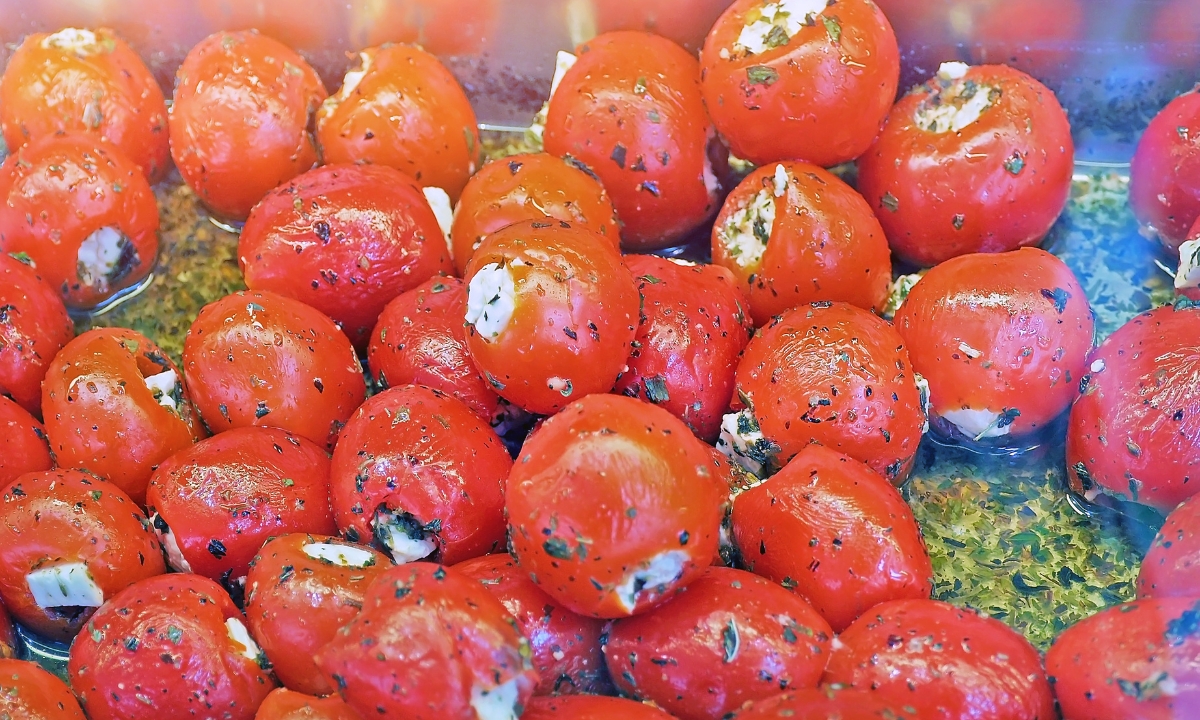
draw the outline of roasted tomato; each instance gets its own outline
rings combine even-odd
[[[54,357],[42,387],[45,428],[57,465],[84,469],[114,483],[140,505],[145,499],[146,486],[158,465],[206,435],[189,397],[178,369],[155,343],[133,330],[100,327],[78,336]]]
[[[0,396],[8,396],[30,413],[41,415],[41,383],[54,356],[74,335],[74,327],[57,289],[42,280],[31,266],[0,251]]]
[[[304,303],[269,292],[238,292],[203,307],[184,340],[183,361],[195,403],[208,427],[214,432],[245,426],[270,426],[290,430],[331,450],[344,423],[365,398],[365,380],[352,344],[330,318]]]
[[[709,450],[676,418],[661,408],[618,395],[593,395],[578,401],[544,423],[527,440],[509,478],[506,499],[512,553],[534,582],[559,602],[578,613],[596,617],[625,617],[659,606],[702,573],[716,555],[723,503],[728,493],[712,468]]]
[[[0,82],[0,129],[9,148],[15,150],[30,141],[63,132],[85,132],[112,143],[152,182],[162,179],[168,168],[169,151],[166,102],[157,81],[135,51],[111,30],[104,28],[93,30],[67,28],[52,34],[28,34],[10,58]]]
[[[0,718],[10,718],[14,720],[85,720],[85,716],[72,692],[62,680],[46,671],[35,663],[12,659],[0,659]]]
[[[730,4],[730,0],[597,0],[593,2],[596,28],[602,33],[619,30],[641,30],[665,37],[693,53],[700,50],[709,31],[722,12]]]
[[[611,688],[600,647],[605,625],[603,621],[581,616],[559,604],[538,587],[507,553],[480,557],[454,566],[454,570],[483,584],[505,607],[516,620],[521,634],[528,639],[532,652],[532,661],[540,680],[534,693],[541,695],[606,693]]]
[[[0,396],[0,487],[6,486],[22,474],[48,470],[54,465],[43,425],[39,422],[19,405],[6,397]]]
[[[824,687],[817,689],[804,689],[756,702],[736,714],[737,720],[900,720],[914,716],[900,705],[868,690],[834,687]]]
[[[706,114],[700,92],[698,64],[693,56],[667,39],[644,32],[624,31],[604,34],[577,48],[578,58],[556,86],[549,100],[543,139],[546,151],[574,163],[600,180],[611,197],[622,225],[622,240],[626,249],[647,250],[674,245],[710,217],[718,206],[719,185],[708,150],[715,133]],[[713,154],[719,155],[717,143],[713,143]]]
[[[351,46],[366,47],[388,43],[400,42],[416,44],[428,51],[440,56],[480,55],[486,48],[488,43],[497,38],[496,29],[501,16],[498,0],[363,0],[351,4]]]
[[[1143,560],[1137,581],[1139,598],[1185,597],[1200,598],[1200,496],[1193,496],[1171,511],[1153,541]]]
[[[975,252],[1001,252],[1039,243],[1057,219],[1068,201],[1074,165],[1074,147],[1066,114],[1052,92],[1032,77],[1003,65],[974,66],[956,62],[943,64],[934,78],[910,91],[896,105],[877,140],[859,161],[858,188],[875,210],[896,255],[914,264],[930,266],[959,255]]]
[[[620,244],[620,225],[609,196],[595,176],[575,165],[547,153],[513,155],[487,164],[470,179],[463,191],[454,214],[451,234],[455,267],[460,275],[464,273],[471,256],[488,235],[515,223],[534,220],[571,222],[605,237],[618,249]]]
[[[715,23],[701,51],[702,83],[705,103],[716,126],[736,156],[761,165],[788,157],[828,167],[859,157],[876,137],[895,97],[901,71],[896,36],[882,11],[871,0],[845,0],[827,5],[826,0],[778,1],[736,0]]]
[[[268,191],[313,167],[319,156],[309,129],[312,116],[327,94],[316,72],[296,53],[278,41],[252,31],[215,33],[194,46],[178,69],[173,104],[170,111],[171,155],[183,178],[207,207],[220,217],[241,221]]]
[[[10,617],[1,600],[0,601],[0,659],[12,658],[16,657],[20,647],[18,638]]]
[[[1200,215],[1200,92],[1193,90],[1174,99],[1152,120],[1140,138],[1130,172],[1130,203],[1139,222],[1156,235],[1169,251],[1175,252],[1186,238],[1189,230]]]
[[[904,341],[891,325],[866,311],[848,304],[822,302],[795,309],[773,320],[750,341],[737,368],[735,413],[725,416],[718,448],[756,474],[780,467],[811,442],[825,445],[866,464],[899,486],[909,474],[925,425],[923,402]]]
[[[326,697],[322,698],[291,691],[285,688],[280,688],[271,692],[264,700],[257,710],[254,720],[361,720],[361,716],[342,700],[338,697]]]
[[[465,720],[477,718],[515,718],[530,697],[539,679],[530,664],[530,648],[502,604],[471,578],[437,565],[419,562],[392,568],[379,575],[368,589],[362,612],[317,654],[316,661],[348,704],[365,717],[387,716],[424,720]]]
[[[809,446],[796,455],[777,475],[735,497],[732,521],[733,535],[747,569],[785,585],[809,601],[835,631],[841,632],[865,612],[882,601],[929,598],[933,585],[933,569],[917,523],[903,497],[886,480],[864,464],[821,446]]]
[[[455,202],[482,159],[476,116],[460,84],[435,56],[413,45],[387,44],[360,51],[360,66],[347,73],[340,90],[323,102],[316,119],[317,135],[325,163],[366,163],[390,166],[415,179],[422,187],[440,188]]]
[[[166,572],[161,550],[141,509],[118,487],[99,478],[73,470],[57,470],[23,475],[5,489],[0,504],[0,598],[14,618],[34,631],[59,641],[69,641],[103,602],[135,582]]]
[[[297,533],[275,538],[265,544],[252,563],[246,579],[246,614],[249,627],[283,685],[300,693],[327,695],[334,692],[312,659],[314,653],[334,638],[336,631],[358,615],[367,588],[377,575],[392,564],[386,556],[372,549],[347,543],[337,538]]]
[[[1200,349],[1200,308],[1178,309],[1167,306],[1141,314],[1113,333],[1090,357],[1089,374],[1080,380],[1084,391],[1071,410],[1067,436],[1068,481],[1074,491],[1093,501],[1102,493],[1146,504],[1165,514],[1200,490],[1200,484],[1192,482],[1200,471],[1200,454],[1196,450],[1196,438],[1200,437],[1200,387],[1195,380]]]
[[[212,581],[195,575],[170,574],[139,582],[117,595],[100,608],[72,646],[67,670],[70,682],[92,720],[157,720],[198,716],[240,720],[252,720],[258,706],[276,685],[265,667],[266,661],[242,621],[241,613],[223,590]]]
[[[891,255],[884,232],[868,204],[848,185],[822,168],[804,163],[790,162],[765,166],[754,171],[729,195],[712,231],[712,261],[731,270],[748,297],[755,325],[765,325],[771,318],[799,305],[821,301],[843,301],[875,312],[884,308],[892,279]]]
[[[575,696],[535,697],[530,700],[521,716],[521,720],[670,720],[671,716],[654,706],[616,697],[608,697],[589,695],[577,695]]]
[[[386,302],[438,273],[450,274],[453,270],[444,234],[435,215],[419,187],[400,172],[387,167],[346,165],[317,168],[270,192],[252,211],[238,239],[239,262],[250,290],[270,291],[305,302],[333,318],[357,347],[363,350]]]
[[[46,135],[14,152],[0,168],[0,251],[28,256],[40,277],[61,293],[65,305],[75,308],[91,308],[145,279],[155,264],[158,248],[159,214],[154,194],[140,170],[120,153],[91,135]]]

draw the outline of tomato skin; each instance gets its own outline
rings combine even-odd
[[[33,662],[0,658],[0,717],[24,720],[86,720],[77,700],[65,683]]]
[[[408,43],[417,45],[438,56],[481,55],[497,37],[496,30],[501,15],[497,0],[401,0],[394,2],[379,2],[368,0],[351,9],[351,46],[366,47],[388,43]]]
[[[1150,38],[1147,49],[1154,61],[1160,65],[1176,68],[1193,68],[1200,60],[1200,53],[1197,49],[1197,43],[1200,39],[1200,8],[1189,0],[1168,0],[1156,9],[1150,21],[1148,30]]]
[[[174,98],[169,117],[172,157],[184,180],[211,211],[229,220],[242,220],[268,191],[313,167],[319,160],[315,143],[308,130],[309,120],[327,94],[318,76],[303,58],[280,42],[252,31],[214,33],[191,48],[177,72]]]
[[[0,660],[14,658],[17,656],[20,647],[18,638],[11,619],[1,600],[0,601]]]
[[[1163,246],[1173,254],[1177,254],[1191,227],[1200,217],[1200,93],[1194,90],[1173,99],[1153,118],[1140,138],[1130,169],[1130,204],[1138,221],[1156,235]]]
[[[662,36],[694,53],[700,50],[709,31],[722,12],[729,4],[729,0],[598,0],[594,3],[597,29],[602,33],[620,30],[640,30]]]
[[[361,716],[338,697],[327,697],[321,698],[307,695],[284,688],[280,688],[271,692],[259,707],[253,720],[361,720]]]
[[[1138,598],[1200,597],[1200,497],[1194,496],[1183,502],[1168,514],[1164,523],[1156,535],[1143,560],[1137,580]]]
[[[57,290],[43,280],[32,267],[0,251],[0,307],[5,308],[0,326],[0,396],[6,395],[30,413],[41,416],[41,384],[51,359],[75,335],[73,323]]]
[[[19,476],[26,473],[43,471],[51,469],[53,462],[43,425],[39,422],[19,405],[6,397],[0,396],[0,487],[6,486]]]
[[[897,705],[870,691],[847,688],[822,687],[813,689],[801,689],[756,702],[736,714],[737,720],[773,720],[786,717],[791,720],[893,720],[912,716]]]
[[[985,0],[957,12],[960,17],[949,20],[954,42],[961,42],[971,48],[969,52],[974,62],[1006,64],[1044,81],[1060,81],[1079,69],[1076,64],[1082,56],[1082,42],[1086,36],[1087,6],[1082,0]]]
[[[526,706],[525,713],[521,716],[522,720],[669,720],[672,716],[654,706],[617,697],[609,697],[590,695],[573,695],[569,696],[533,697]]]

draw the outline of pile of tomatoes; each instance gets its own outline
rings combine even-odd
[[[0,626],[0,659],[16,653],[10,621],[71,646],[66,684],[21,660],[0,660],[0,717],[121,719],[206,718],[718,719],[903,717],[1004,719],[1194,717],[1200,701],[1200,481],[1200,311],[1190,296],[1200,279],[1200,95],[1182,96],[1150,127],[1133,168],[1134,210],[1180,259],[1178,303],[1137,316],[1097,348],[1089,299],[1065,263],[1037,248],[1068,200],[1074,159],[1068,117],[1046,86],[1012,67],[950,62],[894,104],[901,66],[892,26],[871,0],[736,0],[714,24],[698,55],[640,30],[606,33],[560,56],[552,94],[534,130],[546,150],[483,163],[476,118],[462,89],[436,58],[415,45],[370,47],[333,95],[299,54],[256,31],[217,33],[194,47],[178,70],[171,108],[140,58],[112,31],[71,29],[26,37],[0,79],[0,127],[11,151],[0,172]],[[924,434],[982,449],[1014,447],[1066,425],[1070,490],[1093,502],[1137,502],[1168,516],[1142,567],[1138,601],[1105,610],[1063,632],[1045,657],[1004,623],[931,599],[933,570],[919,527],[901,492]],[[158,257],[158,213],[152,188],[173,167],[217,220],[241,225],[239,260],[248,289],[207,304],[192,323],[179,365],[150,339],[126,328],[74,332],[70,313],[109,304],[146,280]],[[651,255],[701,232],[711,236],[711,264]],[[825,168],[858,163],[855,187]]]

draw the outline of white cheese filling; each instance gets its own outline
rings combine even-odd
[[[913,288],[924,275],[925,271],[899,276],[890,286],[889,294],[882,315],[887,319],[892,319],[906,300]]]
[[[424,187],[422,191],[434,214],[441,229],[448,249],[453,254],[453,247],[451,237],[451,229],[453,222],[454,214],[449,196],[444,189],[436,187]]]
[[[979,120],[983,113],[992,106],[994,88],[963,80],[969,67],[962,63],[943,63],[937,77],[948,85],[941,90],[936,104],[929,101],[923,102],[915,113],[914,119],[918,127],[930,132],[941,134],[960,132]]]
[[[950,81],[962,79],[969,70],[970,66],[966,63],[958,61],[951,61],[947,62],[943,62],[939,67],[937,74],[939,78],[944,81]]]
[[[756,11],[752,10],[746,15],[746,21],[734,45],[734,50],[749,54],[759,54],[769,49],[783,45],[803,27],[814,23],[816,17],[820,15],[827,6],[827,0],[780,0],[776,2],[768,2]]]
[[[773,193],[776,198],[782,197],[786,194],[789,180],[789,176],[785,167],[781,164],[777,164],[773,176]]]
[[[932,407],[929,382],[920,373],[914,373],[914,379],[919,392],[919,399],[924,417],[924,421],[922,431],[923,434],[929,430],[929,418],[932,412]]]
[[[26,582],[37,606],[44,609],[63,607],[98,607],[104,603],[104,592],[94,581],[86,564],[81,562],[75,562],[38,569],[26,575]]]
[[[396,522],[396,516],[382,508],[377,514],[373,523],[376,537],[388,550],[397,564],[403,564],[424,559],[433,554],[437,549],[436,541],[422,532],[421,537],[415,538],[411,534],[416,534],[415,529],[406,528],[404,523]]]
[[[718,236],[730,257],[742,268],[755,268],[760,264],[773,228],[776,209],[772,190],[764,188],[753,195],[745,205],[731,214],[727,220],[718,230]]]
[[[515,678],[490,690],[485,689],[478,685],[473,685],[471,693],[471,706],[475,712],[478,720],[516,720],[519,716],[517,705],[519,698],[519,689]]]
[[[574,66],[578,58],[573,54],[563,51],[558,51],[555,61],[555,69],[552,79],[550,92],[545,102],[534,118],[526,133],[528,139],[537,149],[541,149],[550,104],[565,74]]]
[[[375,564],[374,555],[369,551],[361,548],[332,543],[310,543],[302,546],[303,552],[309,557],[315,560],[326,562],[343,567],[364,568]]]
[[[225,622],[228,637],[235,645],[240,646],[238,652],[248,659],[253,661],[257,661],[261,653],[259,646],[255,642],[242,622],[236,618],[228,618]]]
[[[1179,248],[1180,264],[1174,278],[1174,288],[1182,289],[1200,288],[1200,238],[1183,242]]]
[[[493,340],[505,330],[515,309],[515,282],[509,267],[495,263],[490,263],[479,270],[469,282],[467,309],[465,319],[485,340]]]
[[[84,286],[93,287],[102,292],[107,291],[109,279],[120,260],[125,245],[128,241],[117,228],[109,226],[96,230],[81,243],[77,257],[77,277]]]
[[[145,384],[151,391],[158,404],[173,411],[178,409],[173,394],[176,390],[178,381],[177,374],[171,368],[160,373],[144,378]]]
[[[763,456],[766,440],[751,412],[747,409],[734,413],[729,413],[723,416],[720,434],[715,448],[731,460],[730,461],[756,476],[762,476],[766,469]]]
[[[357,88],[365,76],[372,69],[372,55],[366,52],[359,52],[360,63],[358,67],[350,70],[344,75],[343,83],[337,94],[328,97],[323,103],[323,110],[330,112],[342,102],[348,99]]]
[[[88,29],[70,28],[65,28],[47,36],[42,40],[41,44],[44,49],[57,49],[70,51],[82,56],[90,55],[98,51],[98,40],[94,32]]]
[[[977,439],[992,438],[1009,435],[1011,431],[1011,424],[1000,425],[1000,421],[1003,417],[1003,413],[997,413],[986,409],[980,410],[967,408],[948,411],[941,413],[941,417],[955,426],[966,436]]]
[[[629,573],[614,589],[621,604],[628,613],[633,611],[641,594],[647,591],[654,591],[677,580],[681,575],[689,557],[685,552],[678,550],[671,550],[656,555],[642,568]]]
[[[192,573],[192,569],[183,554],[175,536],[169,528],[164,532],[158,528],[159,523],[153,522],[159,518],[157,512],[151,519],[155,532],[166,553],[168,564],[176,571],[184,573]]]

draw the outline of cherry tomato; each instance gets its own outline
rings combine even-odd
[[[426,50],[440,56],[480,55],[497,36],[497,27],[501,16],[500,5],[494,0],[362,0],[351,5],[351,44],[355,47],[365,47],[400,42],[419,45]]]
[[[106,27],[93,30],[66,28],[52,34],[38,33],[27,35],[9,60],[0,83],[0,129],[9,148],[14,150],[31,141],[64,132],[85,132],[118,148],[152,183],[162,179],[168,169],[167,111],[163,94],[150,70],[124,40]]]
[[[730,3],[730,0],[597,0],[594,4],[596,28],[602,33],[619,30],[640,30],[662,36],[682,46],[690,52],[698,52],[713,24]]]
[[[876,691],[880,697],[912,709],[912,714],[924,720],[968,718],[975,720],[1053,720],[1056,716],[1053,695],[1036,649],[1023,637],[1001,622],[939,601],[925,599],[882,602],[841,633],[825,673],[825,684],[837,683]]]
[[[245,426],[270,426],[290,430],[331,450],[344,423],[365,398],[365,383],[359,361],[350,342],[329,317],[299,301],[269,292],[238,292],[205,306],[193,323],[184,343],[183,362],[195,404],[208,427],[214,432]]]
[[[455,202],[482,159],[476,116],[460,84],[436,57],[416,46],[387,44],[360,51],[360,66],[347,74],[341,89],[322,103],[315,122],[323,159],[328,163],[369,163],[394,167],[417,181],[421,186],[442,188]]]
[[[338,697],[330,697],[320,698],[292,691],[285,688],[280,688],[271,692],[259,707],[253,720],[361,720],[361,716]]]
[[[1200,597],[1200,496],[1193,496],[1171,511],[1155,537],[1143,560],[1138,577],[1138,596],[1142,598],[1187,597]]]
[[[913,717],[907,710],[871,691],[836,687],[823,687],[816,689],[804,689],[790,692],[751,704],[736,715],[737,720],[773,720],[785,718],[791,720],[896,720]]]
[[[198,0],[193,3],[209,27],[216,27],[228,31],[246,31],[253,30],[306,54],[315,55],[326,50],[341,53],[344,49],[345,38],[344,5],[323,0],[290,0],[287,6],[276,6],[268,2],[239,2],[235,0]]]
[[[1090,357],[1089,373],[1080,380],[1083,393],[1071,410],[1067,436],[1068,481],[1074,491],[1093,501],[1102,493],[1146,504],[1165,514],[1200,490],[1200,484],[1190,481],[1200,476],[1200,455],[1196,451],[1196,438],[1200,436],[1200,386],[1195,382],[1196,359],[1200,354],[1200,309],[1175,309],[1169,306],[1138,315],[1112,334]]]
[[[246,613],[249,629],[272,664],[276,677],[289,689],[314,695],[328,695],[334,691],[311,658],[313,654],[334,638],[336,631],[358,615],[367,588],[377,575],[393,564],[386,556],[369,548],[347,543],[337,538],[297,533],[274,538],[265,544],[252,562],[246,578]]]
[[[838,178],[817,166],[789,161],[763,167],[751,173],[728,197],[712,231],[712,255],[714,263],[729,268],[748,297],[755,325],[765,325],[773,317],[799,305],[821,301],[844,301],[872,311],[882,310],[887,300],[892,276],[890,251],[882,228],[864,199]]]
[[[116,150],[88,134],[46,135],[17,150],[0,167],[0,250],[29,257],[41,278],[60,292],[66,306],[89,309],[143,280],[154,266],[158,250],[159,216],[154,193],[137,167]]]
[[[654,706],[616,697],[608,697],[589,695],[535,697],[528,702],[521,720],[669,720],[672,716]]]
[[[705,112],[699,86],[699,70],[695,58],[670,40],[644,32],[625,31],[602,34],[576,49],[577,61],[563,76],[549,102],[543,138],[546,151],[574,163],[600,180],[609,194],[622,224],[622,242],[628,250],[649,250],[674,245],[712,216],[718,205],[720,188],[708,149],[716,134]]]
[[[1174,99],[1153,118],[1139,140],[1130,171],[1130,203],[1139,222],[1156,235],[1169,252],[1177,252],[1192,225],[1200,216],[1200,92],[1193,90]]]
[[[629,616],[659,606],[700,575],[716,555],[722,507],[728,491],[715,475],[708,449],[679,420],[661,408],[622,396],[596,394],[578,401],[541,425],[527,440],[507,482],[506,509],[511,524],[510,547],[521,568],[554,599],[581,615],[605,618]]]
[[[7,396],[29,412],[41,416],[41,383],[52,358],[74,335],[74,327],[57,289],[42,281],[33,267],[0,251],[0,396]]]
[[[0,659],[15,658],[20,648],[19,641],[10,617],[1,600],[0,603]]]
[[[280,42],[252,31],[213,33],[191,49],[177,72],[175,92],[169,119],[172,157],[181,175],[203,203],[217,215],[232,220],[242,220],[268,191],[315,166],[319,155],[309,129],[311,118],[327,94],[318,76],[303,58]]]
[[[169,574],[137,583],[109,600],[95,615],[72,645],[67,670],[71,685],[92,720],[158,720],[189,717],[219,717],[229,720],[252,720],[258,706],[276,685],[264,666],[265,660],[242,622],[242,615],[226,593],[213,581],[191,574]]]
[[[628,359],[635,334],[640,297],[628,268],[600,235],[563,221],[545,222],[534,221],[513,225],[491,235],[472,258],[464,278],[468,282],[467,345],[471,358],[500,396],[531,413],[551,414],[580,396],[610,391]]]
[[[716,21],[700,53],[704,101],[718,130],[736,156],[760,165],[785,158],[802,160],[827,168],[859,157],[876,137],[896,95],[900,72],[899,51],[891,25],[876,5],[868,0],[844,0],[827,6],[825,2],[803,2],[801,12],[791,12],[793,3],[736,0]]]
[[[952,35],[968,49],[973,62],[1005,64],[1029,74],[1044,82],[1051,80],[1060,82],[1081,70],[1076,65],[1083,55],[1081,49],[1086,39],[1087,5],[1081,0],[977,0],[949,11]]]
[[[306,303],[333,318],[359,349],[365,349],[371,332],[387,302],[438,273],[450,274],[453,270],[444,235],[420,188],[399,171],[379,166],[327,166],[310,171],[270,192],[253,210],[238,240],[239,263],[249,289],[274,292]]]
[[[318,664],[349,705],[365,717],[387,716],[424,720],[466,720],[478,717],[514,717],[531,696],[538,679],[529,662],[530,648],[502,604],[471,578],[437,565],[419,562],[392,568],[379,575],[368,589],[362,612],[315,656]]]
[[[72,692],[62,680],[46,671],[35,663],[11,659],[0,659],[0,717],[16,720],[85,720],[85,716]]]
[[[53,462],[43,425],[17,404],[7,398],[0,396],[0,487],[6,486],[18,477],[26,473],[43,471],[51,469]]]

